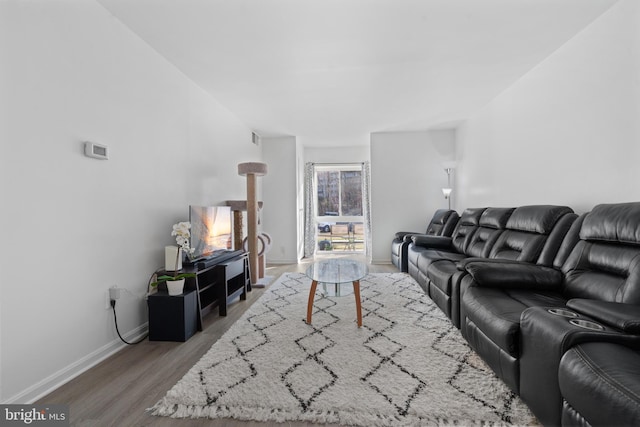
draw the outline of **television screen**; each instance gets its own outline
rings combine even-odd
[[[195,249],[189,259],[193,261],[213,255],[217,252],[224,251],[231,249],[231,211],[229,206],[190,206],[190,212],[189,217],[191,225],[191,247]]]

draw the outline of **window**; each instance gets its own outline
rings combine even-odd
[[[316,190],[317,210],[316,214],[318,251],[326,251],[344,250],[351,251],[364,251],[362,192],[362,165],[356,164],[354,165],[316,165]]]
[[[318,216],[362,216],[362,184],[361,180],[362,174],[362,170],[343,170],[339,171],[327,170],[317,170],[317,198]]]

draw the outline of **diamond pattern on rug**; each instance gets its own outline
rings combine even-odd
[[[316,355],[320,353],[330,347],[336,344],[335,342],[328,338],[318,333],[313,333],[309,335],[306,335],[300,339],[296,340],[296,343],[306,352],[310,355]]]
[[[234,387],[245,382],[255,374],[255,369],[248,363],[239,363],[234,359],[228,359],[200,371],[201,384],[203,385],[207,395],[207,401],[213,403],[222,395]],[[205,379],[209,377],[215,377],[220,380],[212,384]]]
[[[397,412],[398,416],[405,416],[414,398],[418,394],[425,388],[427,384],[405,369],[388,359],[377,365],[370,375],[364,377],[363,380],[372,387],[373,390],[380,394],[394,407]]]
[[[228,418],[271,422],[295,421],[360,426],[485,425],[526,425],[536,422],[526,405],[505,386],[469,347],[458,331],[411,277],[404,273],[370,274],[360,281],[364,325],[358,329],[355,319],[355,302],[352,294],[341,297],[316,296],[312,325],[306,325],[305,320],[310,280],[300,273],[288,273],[279,278],[212,347],[180,381],[150,411],[155,415],[179,418]]]
[[[290,393],[299,401],[303,411],[307,411],[314,400],[335,383],[337,375],[318,359],[313,357],[309,357],[292,367],[282,375],[282,379]],[[313,381],[309,382],[309,378],[313,378]]]
[[[363,325],[367,330],[376,331],[383,331],[388,329],[392,326],[394,322],[390,319],[381,316],[372,310],[370,311],[363,308]]]
[[[248,321],[258,329],[261,330],[274,326],[286,319],[276,311],[276,309],[271,308],[270,310],[265,312],[254,315],[248,318]]]
[[[322,296],[318,297],[318,295],[314,301],[314,306],[315,312],[326,312],[336,305],[336,302],[332,299],[330,297]]]
[[[370,339],[366,341],[364,345],[383,360],[389,358],[393,357],[405,347],[382,334],[376,334]]]
[[[237,348],[240,353],[247,353],[256,348],[266,344],[268,340],[267,336],[263,332],[259,330],[254,330],[256,331],[251,331],[244,335],[234,338],[232,342]]]

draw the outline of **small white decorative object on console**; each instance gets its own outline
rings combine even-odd
[[[177,252],[182,250],[182,248],[175,246],[165,246],[165,271],[176,271],[182,269],[182,254],[178,254]]]

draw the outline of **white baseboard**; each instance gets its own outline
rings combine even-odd
[[[379,260],[373,260],[372,259],[371,264],[382,265],[388,265],[392,264],[391,260],[389,259],[381,259]]]
[[[120,339],[116,339],[84,357],[53,374],[3,402],[3,404],[31,404],[83,373],[127,346]],[[147,334],[148,328],[148,322],[144,324],[124,335],[125,339],[130,342],[137,341]]]
[[[276,260],[268,259],[267,262],[269,264],[280,265],[293,264],[297,264],[298,262],[298,260]]]

